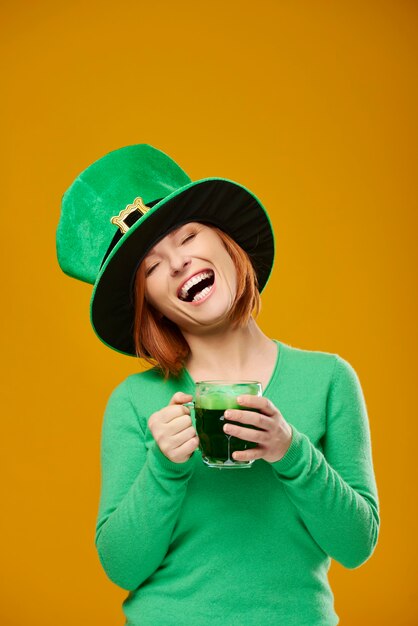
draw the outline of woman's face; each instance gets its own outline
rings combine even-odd
[[[144,259],[145,273],[145,296],[148,302],[163,315],[178,325],[182,331],[198,333],[222,326],[225,322],[235,298],[237,278],[234,264],[221,239],[211,227],[195,222],[191,222],[170,233],[157,243]]]

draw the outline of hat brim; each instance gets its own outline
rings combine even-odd
[[[260,293],[264,288],[270,276],[274,258],[274,234],[268,215],[259,200],[244,186],[224,178],[206,178],[191,183],[177,190],[156,204],[128,230],[111,251],[100,270],[92,294],[90,312],[92,326],[99,339],[113,349],[126,355],[135,356],[135,348],[133,336],[134,316],[134,281],[136,272],[141,262],[151,248],[172,230],[188,222],[200,222],[218,227],[232,237],[248,254],[256,271]]]

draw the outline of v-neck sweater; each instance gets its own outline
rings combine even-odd
[[[371,557],[377,542],[380,524],[378,495],[373,466],[369,420],[360,381],[352,365],[338,354],[299,349],[277,340],[278,353],[273,373],[263,393],[279,410],[292,429],[291,445],[280,461],[270,463],[258,458],[249,469],[211,469],[203,463],[199,449],[184,463],[174,463],[161,452],[148,427],[149,416],[167,405],[177,391],[194,394],[194,382],[185,368],[179,377],[165,381],[156,368],[129,376],[116,387],[108,401],[103,422],[101,442],[102,481],[95,541],[100,560],[109,579],[129,592],[122,606],[128,626],[258,626],[333,626],[339,623],[327,574],[333,559],[349,569],[357,568]]]

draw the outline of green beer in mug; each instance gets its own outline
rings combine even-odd
[[[226,423],[235,424],[245,428],[261,430],[254,426],[224,418],[224,412],[228,409],[242,409],[248,411],[257,411],[237,404],[236,397],[242,395],[262,395],[262,384],[255,381],[197,381],[194,402],[186,404],[194,407],[195,414],[196,430],[199,437],[203,462],[210,467],[222,469],[251,467],[254,461],[241,461],[235,460],[231,457],[235,451],[241,451],[256,447],[257,443],[248,441],[229,435],[222,429]]]

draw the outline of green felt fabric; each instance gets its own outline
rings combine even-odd
[[[103,258],[117,229],[110,220],[140,195],[145,203],[164,197],[192,181],[186,174],[170,157],[161,151],[147,144],[139,144],[122,148],[111,152],[92,164],[79,175],[63,195],[61,213],[56,239],[58,261],[62,270],[68,275],[94,285]]]

